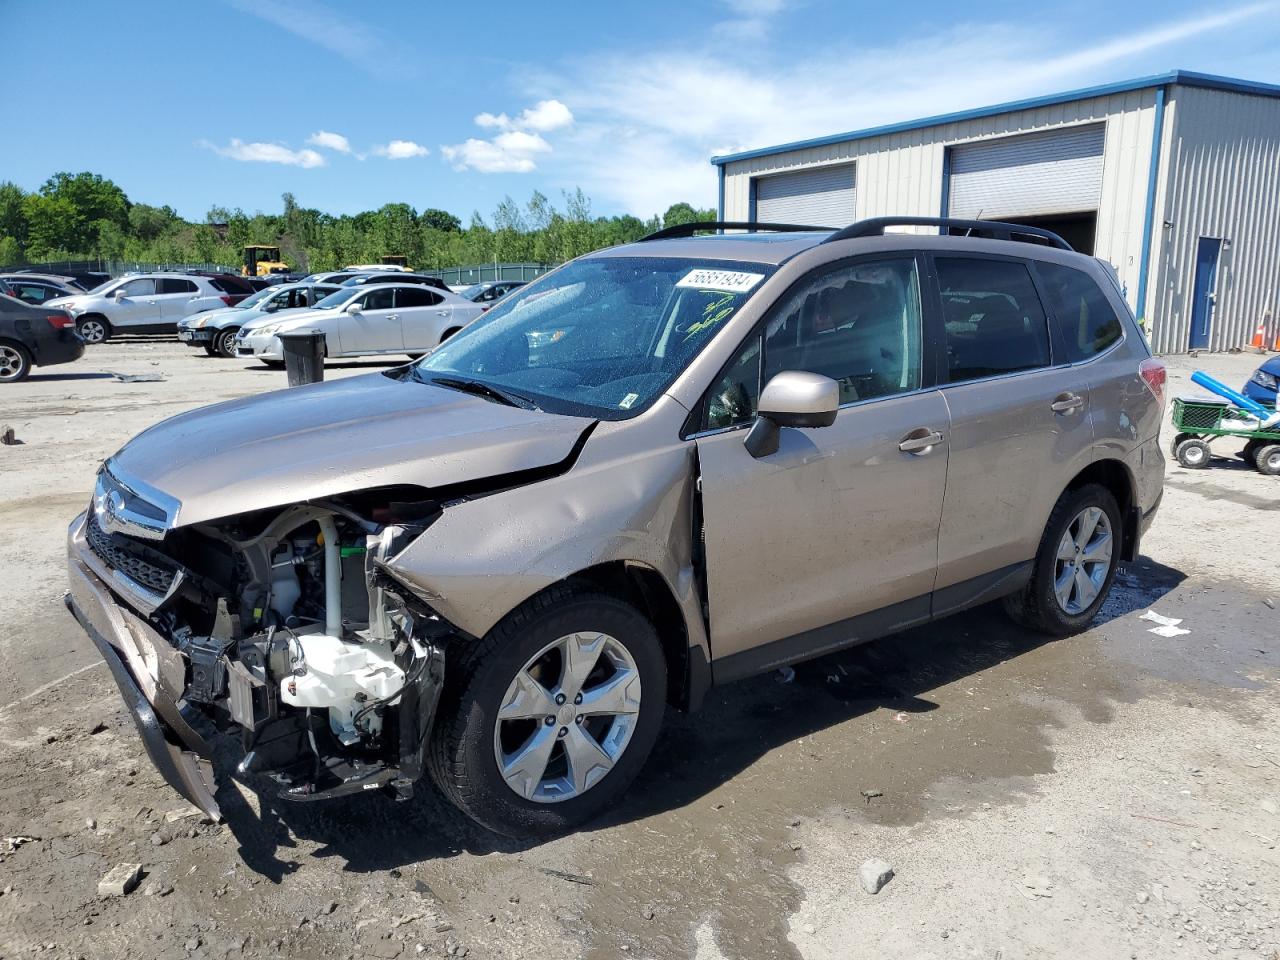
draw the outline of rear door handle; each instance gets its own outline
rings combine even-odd
[[[436,314],[437,316],[446,317],[450,315],[450,311],[437,311]]]
[[[1077,409],[1083,406],[1085,401],[1083,397],[1072,393],[1066,393],[1058,396],[1051,405],[1051,409],[1056,413],[1067,413]]]
[[[927,453],[935,446],[944,442],[944,436],[938,431],[929,431],[925,428],[921,428],[912,432],[902,439],[898,445],[899,450],[916,455],[922,455]]]

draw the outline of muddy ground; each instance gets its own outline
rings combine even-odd
[[[1276,604],[1280,604],[1280,483],[1227,458],[1200,472],[1170,465],[1160,519],[1090,632],[1049,644],[987,608],[798,667],[789,683],[776,673],[713,692],[703,713],[673,714],[637,789],[603,821],[575,835],[542,844],[512,844],[473,826],[426,789],[408,804],[370,796],[318,805],[288,805],[228,777],[233,753],[222,756],[224,825],[201,823],[150,767],[107,672],[62,605],[64,525],[86,504],[97,462],[145,425],[189,407],[283,385],[283,374],[198,355],[172,343],[139,341],[94,347],[84,361],[0,390],[0,427],[11,423],[23,444],[0,450],[0,838],[0,938],[0,957],[414,957],[761,958],[1280,957],[1280,724]],[[1238,386],[1259,361],[1252,355],[1175,360],[1172,391],[1184,392],[1196,364]],[[141,862],[147,875],[126,898],[99,898],[97,881],[119,862]],[[859,887],[857,867],[872,856],[890,862],[897,876],[874,898]],[[1185,636],[1156,637],[1139,615],[1150,609],[1184,620]],[[121,383],[108,372],[162,374],[161,382]],[[355,362],[328,375],[354,375],[380,366]]]

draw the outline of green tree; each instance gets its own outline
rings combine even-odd
[[[428,208],[422,212],[419,218],[420,222],[426,226],[436,230],[448,232],[461,232],[462,228],[461,221],[454,215],[442,210],[434,208]]]
[[[19,264],[23,262],[22,249],[17,239],[11,236],[0,236],[0,266],[10,266]]]

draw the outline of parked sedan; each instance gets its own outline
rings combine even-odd
[[[1277,388],[1280,381],[1280,356],[1275,356],[1264,362],[1252,375],[1243,388],[1244,395],[1270,408],[1280,409],[1277,405]]]
[[[39,305],[51,300],[74,295],[75,291],[49,281],[11,277],[0,277],[0,292],[28,304]]]
[[[179,340],[194,348],[202,348],[211,356],[235,357],[236,353],[235,338],[240,329],[249,322],[285,311],[308,308],[340,288],[335,284],[296,283],[268,287],[232,307],[211,310],[191,315],[179,321],[177,335]]]
[[[233,297],[216,286],[207,277],[170,273],[157,273],[123,277],[104,284],[85,294],[48,301],[48,305],[67,310],[76,321],[78,333],[86,343],[100,343],[117,333],[172,332],[180,319],[193,313],[232,305]]]
[[[319,330],[326,334],[326,357],[408,354],[412,357],[427,353],[482,313],[484,308],[450,293],[416,284],[386,284],[373,286],[343,287],[308,310],[292,311],[286,315],[265,317],[245,323],[236,339],[236,356],[257,359],[272,367],[283,364],[283,350],[279,334],[295,330]]]
[[[394,283],[409,283],[425,285],[447,292],[452,292],[448,286],[440,278],[424,274],[406,273],[373,273],[371,274],[356,274],[349,279],[338,281],[344,286],[355,286]]]
[[[84,343],[76,333],[74,320],[65,310],[27,304],[6,295],[0,295],[0,383],[11,383],[23,380],[28,376],[33,366],[44,366],[70,362],[80,358],[84,351]]]

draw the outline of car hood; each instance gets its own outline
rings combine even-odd
[[[259,315],[257,311],[247,310],[232,306],[199,312],[188,315],[178,322],[178,327],[191,326],[198,320],[203,321],[200,326],[208,326],[210,321],[216,318],[223,317],[230,314],[235,314],[239,316],[255,316]]]
[[[565,461],[593,420],[507,406],[457,391],[379,373],[269,393],[210,406],[172,417],[139,434],[107,462],[107,469],[127,487],[132,480],[142,495],[149,487],[179,502],[170,524],[181,526],[358,490],[397,485],[436,488],[549,466]]]

